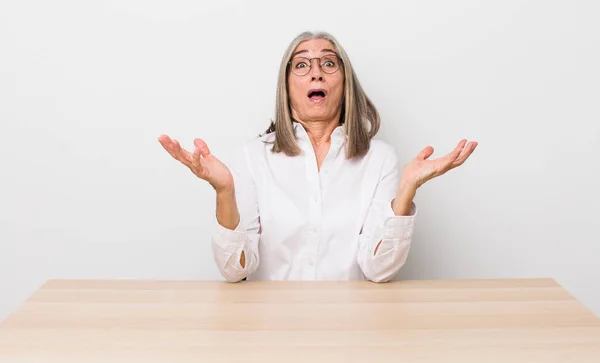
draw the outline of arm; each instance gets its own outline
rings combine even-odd
[[[463,138],[452,152],[440,158],[433,160],[427,160],[434,152],[433,147],[429,146],[422,150],[417,156],[402,169],[402,179],[397,164],[395,152],[391,152],[382,170],[382,177],[375,193],[374,200],[363,228],[367,233],[361,233],[359,241],[359,252],[358,261],[366,277],[373,281],[381,282],[390,280],[406,261],[413,233],[416,208],[412,201],[418,188],[426,182],[447,172],[463,164],[477,147],[478,142],[468,142]]]
[[[218,223],[222,226],[228,229],[234,229],[239,225],[240,217],[236,201],[235,190],[227,190],[225,191],[220,191],[216,193],[216,215]]]
[[[411,188],[400,187],[400,170],[395,151],[391,148],[382,170],[380,179],[359,238],[358,263],[366,278],[375,282],[385,282],[393,278],[404,264],[407,258],[414,229],[414,221],[416,214],[416,207],[413,201],[414,194]]]
[[[216,211],[218,227],[212,239],[212,247],[215,260],[222,275],[229,281],[240,281],[254,271],[258,265],[258,245],[260,225],[259,221],[256,192],[251,174],[250,165],[245,147],[239,152],[231,170],[211,153],[205,141],[198,138],[194,140],[195,149],[192,153],[182,148],[178,141],[163,134],[158,140],[166,151],[174,158],[189,168],[191,172],[199,178],[206,181],[213,187],[217,194]]]
[[[234,179],[234,189],[217,192],[216,199],[216,216],[218,224],[212,239],[212,245],[213,255],[218,268],[225,279],[230,282],[237,282],[242,280],[257,269],[259,262],[258,245],[260,237],[260,221],[257,201],[256,190],[250,170],[246,150],[242,149],[231,168],[231,172]]]
[[[401,182],[395,197],[392,201],[392,209],[396,216],[410,216],[414,214],[411,210],[413,205],[413,200],[416,193],[416,188]],[[377,254],[378,249],[381,244],[380,240],[375,249],[374,254]]]

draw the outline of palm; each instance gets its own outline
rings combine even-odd
[[[210,152],[209,148],[203,140],[199,139],[194,140],[195,149],[193,153],[186,150],[181,147],[178,141],[170,138],[166,135],[161,135],[158,140],[165,149],[171,156],[186,166],[198,177],[210,183],[216,191],[220,190],[233,189],[234,181],[231,173],[227,166],[214,156]]]
[[[203,161],[204,171],[206,176],[207,177],[203,179],[210,181],[217,190],[220,187],[225,187],[228,185],[233,185],[233,178],[231,173],[227,166],[218,159],[211,154],[211,155],[202,159]]]
[[[433,153],[434,149],[430,146],[422,150],[417,157],[409,162],[403,169],[402,179],[406,182],[416,186],[417,188],[432,178],[442,175],[448,171],[462,165],[468,158],[478,144],[477,142],[468,142],[464,139],[459,142],[457,147],[450,153],[444,156],[434,160],[427,160]]]

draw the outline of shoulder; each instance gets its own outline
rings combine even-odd
[[[379,160],[383,162],[388,162],[397,163],[397,155],[396,150],[394,146],[384,141],[377,139],[371,139],[370,144],[369,151],[366,156],[373,160]]]
[[[245,141],[243,145],[244,150],[247,155],[251,157],[257,157],[260,155],[264,155],[266,151],[271,150],[275,141],[275,132],[251,138]]]
[[[390,153],[395,151],[394,147],[390,144],[382,140],[378,139],[372,139],[370,142],[370,152],[382,154]]]
[[[237,163],[244,162],[250,162],[255,161],[266,154],[265,152],[271,149],[275,138],[274,133],[258,136],[242,140],[232,151],[233,153],[233,158]]]

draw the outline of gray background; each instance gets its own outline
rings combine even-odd
[[[324,1],[320,2],[238,1],[54,1],[0,1],[0,321],[50,278],[221,279],[210,254],[210,237],[215,225],[213,191],[162,150],[156,138],[166,132],[191,149],[193,137],[203,137],[218,157],[228,162],[233,147],[264,130],[273,114],[277,71],[282,54],[293,37],[304,30],[328,30],[346,47],[362,84],[382,115],[383,126],[379,138],[394,144],[403,164],[428,145],[436,147],[434,158],[448,153],[462,137],[481,143],[467,164],[421,187],[416,198],[420,213],[409,259],[398,279],[552,277],[592,310],[600,315],[600,246],[598,242],[600,94],[600,4],[593,1]]]

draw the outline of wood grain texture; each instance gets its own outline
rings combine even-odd
[[[252,281],[240,283],[186,281],[50,280],[0,325],[0,363],[43,362],[290,362],[497,362],[600,362],[600,320],[551,279],[499,279],[495,280],[455,280],[399,281],[383,284],[362,281],[340,282],[278,282]]]

